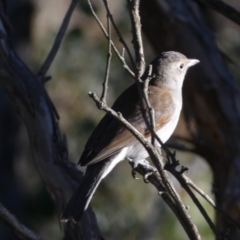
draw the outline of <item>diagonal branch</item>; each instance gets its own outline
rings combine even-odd
[[[111,48],[112,50],[111,39],[111,25],[110,21],[111,17],[112,16],[110,12],[107,12],[107,19],[108,37],[108,48],[107,63],[106,67],[105,78],[103,84],[103,89],[101,97],[101,102],[105,104],[106,103],[106,99],[108,86],[108,82],[110,70],[110,68],[112,53]],[[108,2],[105,0],[104,2],[106,6],[107,10],[108,8]]]
[[[166,163],[165,168],[174,175],[181,185],[185,190],[188,194],[197,207],[201,213],[212,230],[215,235],[215,236],[220,237],[220,234],[214,223],[213,223],[211,219],[208,215],[206,211],[203,207],[202,205],[197,198],[188,185],[182,175],[182,172],[177,171],[174,165],[167,164]]]
[[[71,17],[74,10],[78,2],[78,0],[72,0],[72,1],[66,14],[62,23],[51,50],[50,51],[46,59],[40,69],[37,75],[41,77],[43,77],[47,74],[46,73],[50,67],[58,51],[61,44],[66,31]]]
[[[142,40],[141,29],[141,25],[139,12],[139,8],[140,0],[128,0],[128,2],[130,13],[131,22],[132,28],[133,40],[132,40],[135,51],[136,61],[136,79],[138,79],[141,77],[145,70],[145,62],[143,45]]]
[[[191,179],[189,179],[186,175],[182,174],[182,178],[184,178],[185,182],[200,195],[216,210],[230,221],[238,228],[240,229],[240,223],[239,223],[236,221],[227,213],[222,209],[216,205],[214,201],[201,189],[195,184],[194,183]]]
[[[132,71],[127,64],[123,55],[121,55],[113,42],[112,40],[111,42],[112,46],[119,59],[122,63],[124,68],[129,72],[132,77],[135,77],[134,73]],[[100,28],[107,39],[109,38],[108,34],[102,23],[98,17],[90,1],[91,0],[87,0],[88,2],[88,4],[92,13]]]
[[[20,238],[24,240],[45,240],[42,237],[26,227],[12,214],[0,203],[0,218],[5,224],[9,226],[14,233]]]
[[[143,135],[136,129],[123,117],[121,113],[116,112],[105,104],[99,99],[95,93],[89,92],[89,96],[93,99],[96,104],[98,108],[110,114],[118,120],[138,139],[145,148],[158,170],[161,180],[162,178],[163,188],[166,190],[160,195],[164,194],[164,196],[168,195],[167,199],[172,199],[172,201],[166,203],[172,208],[171,204],[175,204],[174,205],[176,209],[174,212],[178,218],[190,239],[195,240],[200,240],[201,238],[196,227],[192,221],[186,209],[179,196],[170,182],[166,173],[164,170],[162,161],[160,161],[161,157],[159,150],[159,148],[155,147],[147,141]],[[101,108],[98,107],[101,106]]]
[[[127,52],[131,63],[132,65],[133,68],[135,66],[134,61],[131,53],[127,44],[123,38],[117,26],[116,25],[116,24],[111,13],[108,5],[108,1],[107,0],[103,0],[107,13],[108,17],[109,17],[114,28],[119,38],[119,40],[123,45]]]

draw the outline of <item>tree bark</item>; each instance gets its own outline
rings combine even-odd
[[[3,1],[0,1],[0,66],[0,83],[8,94],[18,113],[26,126],[33,155],[37,168],[56,206],[58,218],[81,178],[81,173],[76,169],[75,165],[71,164],[68,158],[68,154],[66,145],[65,138],[61,133],[58,125],[56,111],[44,87],[42,80],[44,76],[37,76],[32,73],[26,65],[22,62],[9,43],[9,29],[10,25],[4,8]],[[70,223],[64,225],[65,239],[102,239],[101,235],[96,222],[95,216],[89,207],[81,223],[76,224]]]

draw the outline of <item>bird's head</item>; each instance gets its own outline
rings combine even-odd
[[[189,59],[184,55],[178,52],[170,51],[168,52],[164,52],[150,63],[151,66],[152,64],[152,73],[154,84],[161,85],[163,84],[169,86],[170,88],[181,87],[188,68],[200,62],[196,59]]]

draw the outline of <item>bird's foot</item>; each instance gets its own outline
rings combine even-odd
[[[145,183],[146,183],[150,182],[148,181],[149,175],[150,177],[153,173],[157,172],[157,169],[151,166],[148,161],[144,159],[140,160],[134,160],[130,158],[128,158],[128,160],[132,166],[132,175],[134,179],[140,179],[136,177],[136,173],[137,173],[135,169],[137,168],[139,164],[143,165],[145,169],[149,170],[148,171],[144,176],[143,179]]]
[[[139,164],[143,163],[143,161],[148,163],[149,164],[146,160],[134,160],[130,158],[128,158],[129,163],[132,165],[132,169],[131,173],[133,178],[136,180],[140,179],[137,177],[136,178],[136,173],[138,173],[134,170],[138,167]]]
[[[149,167],[149,172],[145,174],[143,179],[145,183],[149,183],[149,182],[148,178],[153,174],[157,172],[158,172],[157,169],[151,166],[150,165],[151,169]]]

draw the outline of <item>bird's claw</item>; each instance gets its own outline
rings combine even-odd
[[[140,179],[136,177],[136,173],[138,173],[134,170],[138,167],[138,165],[141,163],[145,165],[145,166],[148,165],[148,168],[149,172],[144,175],[143,178],[143,179],[145,183],[149,183],[148,179],[149,177],[150,176],[157,171],[156,168],[152,167],[147,160],[135,161],[132,159],[128,158],[128,159],[132,166],[132,171],[131,173],[133,178],[136,179]]]
[[[140,180],[138,179],[140,178],[136,177],[136,173],[137,173],[134,169],[134,167],[131,172],[132,176],[135,180]]]
[[[134,170],[138,167],[138,162],[133,160],[134,159],[128,158],[128,160],[132,166],[132,172],[131,170],[132,177],[136,180],[140,179],[137,177],[136,178],[136,173],[138,173]]]
[[[148,172],[150,173],[145,174],[143,179],[145,183],[149,183],[148,177],[151,175],[152,175],[153,172]]]
[[[145,183],[149,183],[149,179],[148,181],[149,176],[150,176],[156,172],[158,171],[156,170],[158,169],[154,168],[149,171],[149,172],[145,174],[143,179]]]

